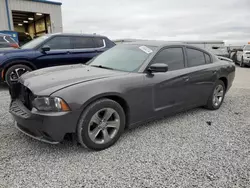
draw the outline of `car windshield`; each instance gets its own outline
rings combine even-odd
[[[244,48],[244,50],[246,50],[250,51],[250,45],[246,45]]]
[[[145,60],[149,57],[156,48],[157,47],[150,46],[136,45],[120,44],[110,49],[98,56],[89,63],[87,63],[91,66],[94,66],[102,68],[112,69],[117,70],[129,72],[137,72]]]
[[[27,43],[22,46],[21,49],[33,49],[34,48],[42,42],[46,40],[46,39],[50,37],[46,35],[43,36],[41,36],[35,39],[34,39]]]

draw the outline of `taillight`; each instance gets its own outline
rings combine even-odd
[[[16,48],[19,48],[19,45],[14,43],[12,43],[11,42],[10,47]]]

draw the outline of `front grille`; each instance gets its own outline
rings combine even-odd
[[[25,106],[26,107],[30,110],[32,109],[32,102],[34,98],[34,96],[30,90],[28,88],[21,84],[20,89],[19,97],[18,97],[19,99]]]
[[[9,89],[9,90],[12,100],[16,100],[17,99],[21,101],[24,105],[24,106],[30,110],[32,109],[32,102],[34,98],[34,96],[32,92],[26,87],[22,84],[18,82],[16,83],[14,83]]]
[[[28,109],[25,108],[21,102],[22,101],[16,100],[14,101],[12,101],[10,105],[10,110],[9,108],[10,113],[11,113],[23,118],[27,118],[31,117],[31,115]]]

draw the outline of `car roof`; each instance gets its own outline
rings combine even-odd
[[[203,48],[201,48],[195,45],[184,43],[186,42],[172,41],[166,41],[150,40],[144,40],[146,41],[142,41],[128,42],[121,43],[123,44],[130,45],[128,44],[134,45],[132,44],[137,45],[139,45],[152,46],[161,48],[162,47],[174,45],[180,45],[184,46],[198,49],[202,51],[208,52],[209,54],[209,51]]]
[[[208,50],[197,46],[196,45],[186,44],[185,42],[173,41],[174,42],[170,41],[164,41],[150,40],[147,40],[143,41],[127,42],[120,43],[123,44],[128,45],[132,44],[130,45],[138,45],[153,46],[159,48],[166,47],[164,46],[179,45],[189,47],[205,52],[211,55],[212,55],[211,51]]]
[[[47,35],[54,36],[72,36],[87,37],[99,37],[106,38],[106,36],[99,35],[95,34],[85,34],[71,33],[52,33],[54,34],[49,34]]]

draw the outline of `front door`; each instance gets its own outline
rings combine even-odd
[[[159,63],[164,63],[168,65],[168,72],[164,73],[155,73],[152,75],[145,75],[145,80],[147,84],[152,88],[153,111],[158,114],[162,111],[162,114],[168,114],[186,107],[186,93],[189,92],[187,87],[186,82],[188,82],[188,76],[185,69],[185,65],[184,52],[182,46],[176,46],[174,47],[169,47],[161,50],[155,57],[150,64]]]
[[[37,54],[38,52],[38,57],[34,62],[38,69],[39,68],[43,68],[48,67],[61,65],[74,64],[75,62],[72,52],[73,52],[73,46],[70,37],[66,36],[56,36],[54,37],[43,45],[44,46],[48,46],[50,47],[50,51],[42,52],[41,49],[36,52]]]

